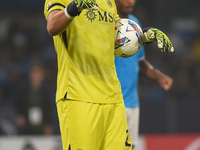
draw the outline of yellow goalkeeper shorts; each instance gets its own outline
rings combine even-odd
[[[78,101],[72,100],[61,100],[57,102],[57,107],[60,126],[62,140],[63,146],[63,150],[131,150],[132,146],[130,138],[128,131],[127,122],[126,118],[125,107],[123,103],[109,104],[97,104]]]

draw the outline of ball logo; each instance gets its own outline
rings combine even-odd
[[[138,28],[136,24],[130,21],[128,23],[131,27],[132,25],[132,28],[136,31],[136,35],[138,38],[138,42],[141,46],[142,44],[142,33]],[[130,31],[132,31],[131,29]]]
[[[133,29],[137,32],[138,32],[138,29],[136,25],[132,22],[128,21],[128,23],[132,28]],[[131,29],[131,31],[132,31],[132,30]]]
[[[116,49],[122,46],[126,43],[130,42],[130,39],[124,35],[123,34],[123,33],[118,30],[117,34],[116,37],[117,35],[116,44],[116,48],[115,46]],[[119,37],[119,38],[118,39],[118,37]],[[121,38],[120,39],[120,37],[121,37]]]

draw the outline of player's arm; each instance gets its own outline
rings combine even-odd
[[[51,36],[57,35],[61,33],[69,26],[72,21],[72,19],[67,18],[64,12],[64,10],[52,10],[54,11],[50,12],[47,18],[47,30]]]
[[[49,14],[47,18],[47,29],[50,35],[55,36],[53,35],[57,35],[61,33],[69,26],[73,19],[75,17],[79,15],[83,9],[98,9],[96,2],[96,0],[73,0],[67,7],[62,10],[54,10],[51,12]]]
[[[174,50],[172,42],[170,41],[167,35],[158,29],[154,28],[146,28],[144,29],[143,30],[143,44],[154,42],[157,42],[158,48],[160,48],[162,52],[166,53],[171,52],[175,51]]]
[[[170,77],[164,74],[158,70],[153,67],[146,59],[141,59],[139,62],[139,67],[141,72],[142,72],[148,77],[152,79],[154,79],[158,81],[161,86],[162,87],[166,90],[169,90],[171,87],[173,83],[173,79]]]

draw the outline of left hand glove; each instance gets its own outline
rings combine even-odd
[[[82,10],[83,9],[96,9],[94,10],[98,9],[98,7],[96,3],[96,0],[74,0],[75,5],[76,3],[77,8]]]
[[[168,36],[161,31],[155,28],[146,28],[148,29],[144,29],[143,32],[143,44],[153,42],[157,42],[158,49],[159,48],[160,48],[162,52],[166,53],[171,52],[175,51],[174,50],[172,43],[169,39]]]

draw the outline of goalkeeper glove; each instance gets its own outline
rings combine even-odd
[[[175,51],[174,50],[172,43],[169,39],[166,34],[165,34],[161,31],[155,28],[145,28],[147,29],[143,29],[143,44],[149,43],[152,42],[157,42],[158,49],[159,48],[160,48],[162,52],[166,53],[171,52]]]
[[[72,19],[76,16],[80,14],[83,9],[96,9],[94,10],[98,9],[98,7],[96,3],[96,0],[73,0],[65,9],[64,11],[66,16],[70,19]]]

